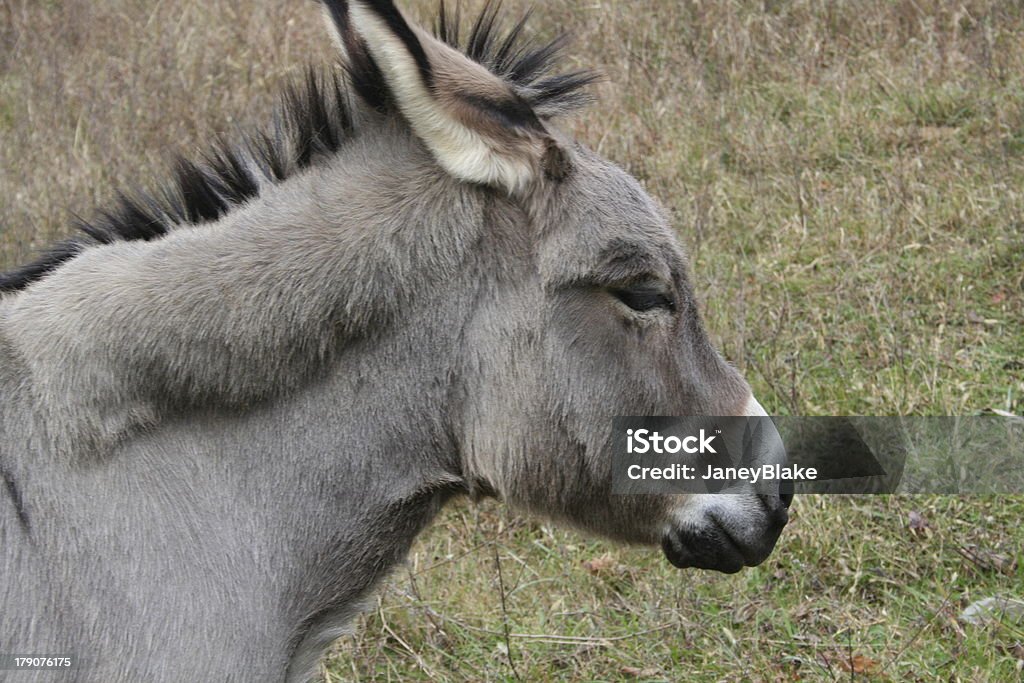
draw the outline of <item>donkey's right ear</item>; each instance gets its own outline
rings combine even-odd
[[[455,178],[500,189],[514,195],[541,177],[560,179],[571,169],[570,155],[529,104],[509,83],[472,59],[409,23],[391,0],[322,0],[349,62],[349,69],[358,80],[357,69],[365,68],[399,110],[442,167]],[[361,94],[371,83],[355,83]]]

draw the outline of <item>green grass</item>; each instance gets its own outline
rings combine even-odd
[[[545,36],[564,26],[577,34],[570,65],[600,68],[607,78],[595,89],[601,104],[568,125],[582,140],[630,170],[666,205],[688,249],[709,329],[726,355],[743,370],[769,412],[782,414],[969,415],[993,408],[1022,413],[1024,356],[1024,11],[1019,3],[974,1],[825,3],[767,1],[595,3],[557,0],[538,4],[532,27]],[[545,526],[494,504],[453,506],[423,538],[350,635],[338,642],[322,673],[327,680],[839,680],[983,681],[1020,679],[1024,626],[1010,622],[978,628],[955,619],[971,601],[994,595],[1021,596],[1024,501],[1019,497],[926,497],[801,497],[777,551],[763,566],[731,577],[672,570],[655,550],[621,547]],[[67,231],[68,210],[86,212],[120,186],[159,175],[168,149],[194,149],[212,132],[266,117],[277,86],[310,60],[323,61],[331,48],[309,3],[163,2],[0,2],[0,263],[10,266]],[[433,0],[415,0],[416,12],[433,6]],[[928,524],[912,530],[911,512]]]
[[[798,498],[793,519],[775,555],[764,565],[733,576],[678,572],[649,550],[616,547],[522,519],[490,504],[481,509],[459,504],[422,538],[406,569],[399,571],[359,623],[355,635],[338,642],[327,680],[654,680],[849,680],[852,667],[872,680],[1014,680],[1019,674],[1019,653],[1012,650],[1024,637],[1024,625],[1011,621],[979,628],[956,622],[958,613],[974,599],[1017,592],[1022,578],[1018,527],[1024,503],[1011,497],[816,497]],[[973,547],[1004,561],[998,566],[965,557]],[[928,525],[918,532],[907,525],[913,511]]]

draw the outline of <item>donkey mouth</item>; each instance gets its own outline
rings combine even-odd
[[[771,552],[782,530],[781,526],[765,531],[764,537],[755,543],[744,543],[736,539],[726,526],[712,515],[707,515],[707,523],[696,528],[674,528],[663,536],[661,545],[666,558],[677,568],[694,568],[712,570],[728,574],[733,574],[748,566],[760,565]]]

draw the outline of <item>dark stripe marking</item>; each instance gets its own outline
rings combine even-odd
[[[26,534],[30,534],[31,530],[31,526],[28,515],[23,502],[20,491],[15,482],[12,475],[5,469],[0,468],[0,477],[3,481],[9,497],[13,505],[21,527]]]

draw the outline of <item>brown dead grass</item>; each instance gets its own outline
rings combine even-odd
[[[87,213],[108,200],[117,188],[157,184],[171,152],[203,148],[213,133],[233,134],[235,127],[268,118],[279,85],[309,61],[324,61],[329,50],[312,3],[296,2],[243,3],[223,1],[179,2],[3,0],[0,7],[0,225],[6,226],[0,246],[0,261],[14,263],[68,231],[69,213]]]

